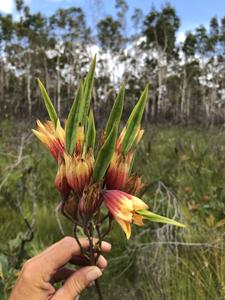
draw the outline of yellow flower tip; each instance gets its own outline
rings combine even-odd
[[[57,121],[55,132],[55,135],[60,141],[64,146],[65,140],[65,131],[61,126],[60,121],[58,118]]]
[[[133,196],[133,203],[134,209],[135,211],[140,210],[145,210],[145,209],[147,210],[149,208],[147,204],[137,197]]]
[[[116,151],[120,152],[121,150],[123,140],[127,129],[128,128],[124,127],[117,141],[116,146]]]
[[[82,152],[85,138],[84,131],[84,126],[79,125],[77,129],[76,140],[75,152],[79,154],[83,153]]]
[[[48,138],[45,134],[33,129],[32,130],[33,134],[44,144],[49,147],[50,146],[50,142]]]
[[[136,139],[135,145],[136,143],[136,145],[140,143],[138,142],[140,142],[142,138],[144,133],[144,129],[140,129],[137,134]]]
[[[125,232],[127,240],[129,240],[131,235],[131,227],[130,223],[127,222],[121,219],[117,218],[116,220],[117,222],[121,227],[124,232]]]

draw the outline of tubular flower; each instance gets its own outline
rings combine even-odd
[[[71,194],[65,202],[64,204],[64,208],[63,212],[67,215],[68,215],[74,220],[76,220],[78,207],[78,200],[75,196],[74,194]]]
[[[113,217],[118,223],[126,234],[127,239],[129,239],[131,234],[131,224],[133,223],[139,226],[143,226],[143,217],[138,214],[138,210],[145,210],[149,207],[140,199],[136,197],[121,191],[117,190],[106,190],[102,192],[105,205]]]
[[[139,143],[144,133],[144,130],[139,129],[136,134],[133,146],[131,150],[125,155],[123,155],[122,150],[122,145],[124,137],[126,133],[126,126],[122,131],[118,139],[117,138],[116,148],[107,171],[106,178],[106,183],[107,189],[116,190],[121,190],[128,191],[126,190],[136,191],[138,188],[137,183],[138,185],[137,178],[134,182],[132,182],[136,184],[136,188],[131,189],[131,184],[132,184],[131,179],[129,183],[128,184],[128,179],[134,155],[136,145]],[[136,194],[134,193],[132,192],[132,194]]]
[[[100,195],[101,188],[101,184],[100,183],[97,183],[90,185],[85,188],[82,196],[79,202],[79,207],[78,205],[79,212],[83,219],[87,221],[88,219],[92,217],[92,216],[96,211],[99,207],[102,201]]]
[[[71,156],[67,154],[64,154],[65,163],[66,169],[66,177],[70,187],[75,190],[77,194],[81,196],[85,187],[85,186],[89,184],[92,173],[91,163],[86,161],[85,159],[80,156],[75,156],[77,155]]]
[[[114,153],[108,169],[106,177],[106,183],[107,189],[120,190],[124,188],[127,182],[127,181],[129,174],[130,165],[133,157],[132,153],[127,154],[129,155],[124,156],[115,152]]]
[[[52,122],[48,121],[44,124],[42,124],[38,119],[37,121],[37,130],[33,130],[33,132],[38,139],[48,148],[55,159],[58,163],[59,154],[63,157],[64,150],[64,146],[65,134],[64,130],[61,126],[59,120],[57,121],[57,125],[55,129],[54,126]]]
[[[64,199],[66,199],[67,198],[69,194],[71,189],[67,181],[66,174],[66,167],[64,163],[60,163],[58,169],[55,179],[55,186],[59,192],[60,192]]]

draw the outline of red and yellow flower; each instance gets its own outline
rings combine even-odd
[[[88,153],[85,157],[75,155],[71,156],[65,153],[64,155],[65,163],[66,176],[69,186],[80,196],[81,196],[85,187],[86,186],[90,183],[91,175],[92,175],[94,159],[92,154]]]
[[[65,136],[65,132],[60,123],[58,119],[56,127],[56,129],[54,125],[51,121],[47,121],[47,122],[43,124],[38,120],[37,121],[37,128],[36,130],[32,130],[36,137],[48,148],[55,159],[58,163],[59,155],[63,157],[64,152]]]
[[[66,167],[64,162],[61,162],[58,167],[58,170],[55,179],[55,185],[56,189],[60,192],[63,198],[63,199],[67,199],[67,198],[69,194],[71,189],[68,183],[66,176]]]
[[[121,133],[118,139],[116,144],[116,148],[109,166],[106,176],[106,185],[107,189],[114,190],[121,190],[126,191],[130,189],[132,183],[138,184],[137,183],[137,177],[134,183],[132,178],[132,180],[130,179],[134,176],[129,176],[130,171],[131,169],[133,157],[134,157],[135,147],[140,141],[143,135],[144,131],[144,130],[139,129],[136,134],[134,142],[134,146],[125,156],[122,152],[122,145],[124,137],[126,132],[126,128],[124,128]],[[138,186],[140,187],[141,185],[139,182]],[[137,189],[137,185],[136,184],[136,188],[135,191]]]
[[[129,174],[130,165],[134,154],[130,153],[129,155],[125,156],[119,153],[115,152],[114,153],[108,169],[106,176],[106,181],[107,189],[111,189],[122,190],[125,186],[126,185]]]
[[[145,210],[149,207],[140,199],[136,197],[121,191],[117,190],[103,190],[103,196],[105,205],[113,217],[118,223],[121,227],[129,240],[131,233],[131,224],[133,223],[139,226],[143,226],[143,217],[138,214],[138,210]]]

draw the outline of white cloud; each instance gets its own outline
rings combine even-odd
[[[13,12],[14,4],[14,0],[0,0],[0,11],[4,13],[11,13]]]
[[[186,38],[186,34],[184,32],[180,31],[177,33],[177,43],[183,43],[184,42]]]
[[[184,42],[186,38],[186,34],[182,31],[179,31],[177,34],[177,42],[179,43],[183,43]]]

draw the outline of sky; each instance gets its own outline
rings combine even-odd
[[[192,30],[197,26],[201,24],[208,26],[210,20],[213,16],[217,16],[219,18],[225,16],[225,0],[170,0],[169,3],[176,8],[177,13],[181,20],[181,26],[178,35],[178,39],[182,40],[186,31],[188,30]],[[40,0],[25,0],[26,4],[29,4],[32,12],[40,11],[44,14],[49,15],[53,14],[56,9],[61,8],[67,8],[71,6],[81,6],[85,12],[87,18],[87,22],[91,25],[97,20],[109,14],[115,15],[115,10],[114,8],[115,0]],[[141,8],[145,15],[150,11],[152,5],[159,9],[166,2],[163,0],[156,0],[152,1],[148,0],[127,0],[129,7],[128,17],[132,15],[134,8]],[[14,0],[0,0],[0,12],[7,13],[11,13],[15,14]],[[128,22],[128,32],[131,27],[131,23]],[[99,5],[95,6],[96,2]]]

